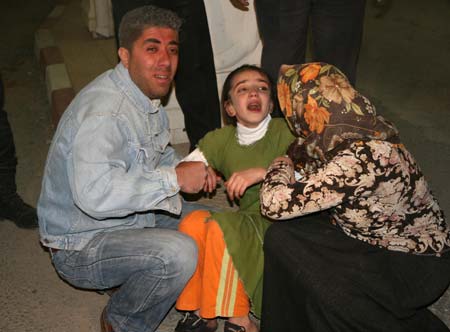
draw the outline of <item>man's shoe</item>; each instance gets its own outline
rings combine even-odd
[[[113,328],[112,327],[109,323],[106,318],[106,307],[105,307],[102,312],[100,319],[101,331],[104,332],[114,332]]]
[[[12,195],[0,198],[0,219],[7,219],[13,221],[17,227],[21,228],[25,228],[29,229],[38,227],[38,220],[36,212],[36,209],[25,203],[20,196],[16,193],[12,194]]]

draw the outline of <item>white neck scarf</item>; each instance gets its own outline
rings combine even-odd
[[[271,117],[269,113],[264,120],[255,128],[249,128],[237,123],[237,138],[240,145],[249,145],[259,140],[264,136],[267,131],[269,123],[271,119]]]

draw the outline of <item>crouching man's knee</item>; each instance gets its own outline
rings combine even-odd
[[[186,283],[190,278],[196,269],[198,254],[197,246],[194,240],[187,235],[177,232],[173,237],[169,246],[170,249],[165,258],[166,272],[169,278],[171,276],[177,277],[182,284]]]

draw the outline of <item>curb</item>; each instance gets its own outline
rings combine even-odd
[[[63,113],[74,97],[75,93],[70,79],[67,70],[62,54],[52,34],[51,29],[64,11],[65,5],[56,5],[52,11],[36,31],[34,44],[35,48],[35,55],[45,79],[48,99],[51,106],[52,125],[56,128],[60,118]]]

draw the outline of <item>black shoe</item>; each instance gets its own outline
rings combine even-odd
[[[213,332],[217,330],[217,325],[211,327],[207,325],[208,321],[203,319],[195,314],[191,312],[186,312],[184,317],[179,321],[175,329],[175,332]]]
[[[0,219],[8,219],[14,222],[18,228],[27,228],[29,229],[38,227],[38,220],[36,212],[36,209],[25,203],[19,195],[16,193],[10,196],[0,198]]]

